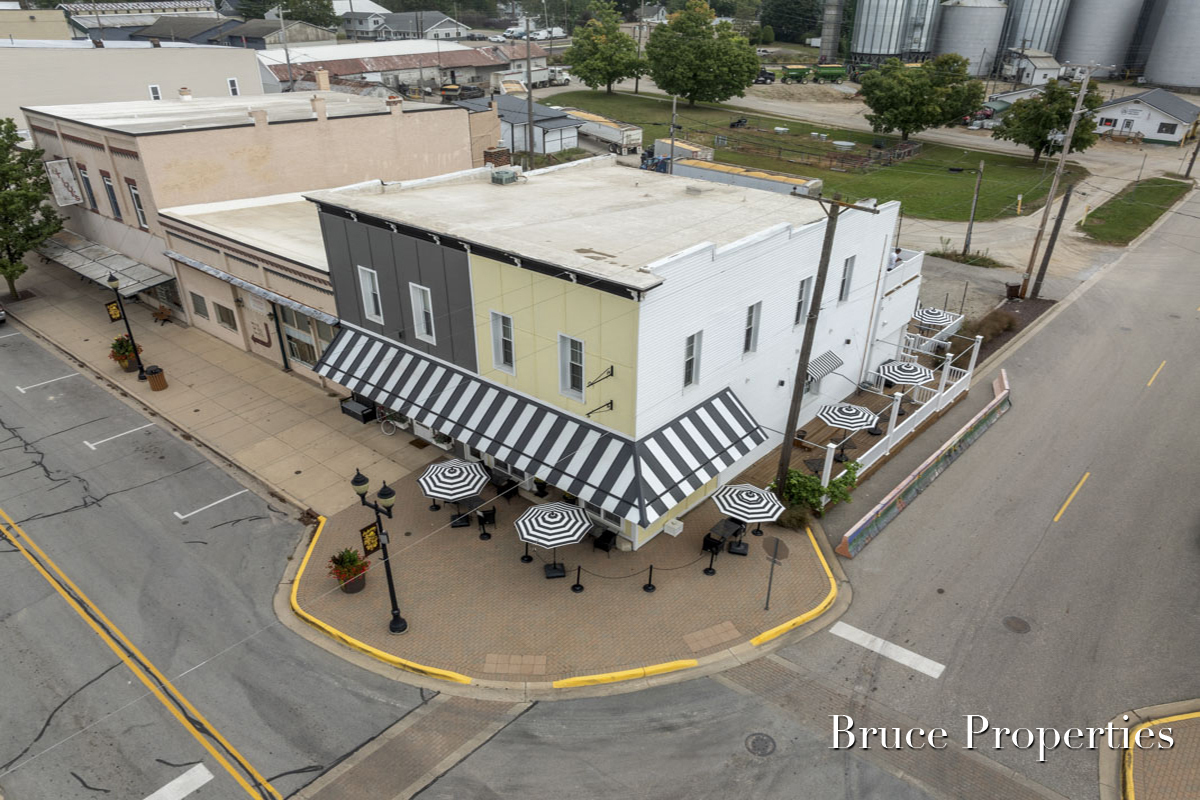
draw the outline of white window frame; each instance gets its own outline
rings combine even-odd
[[[757,351],[758,336],[761,320],[761,309],[762,303],[760,302],[750,305],[747,310],[743,335],[743,356]]]
[[[564,396],[579,402],[584,402],[586,387],[586,347],[584,341],[561,333],[558,335],[559,349],[559,381],[560,393]],[[572,360],[572,347],[574,343],[578,343],[579,359],[578,363],[579,389],[572,387],[571,367],[576,363]]]
[[[124,221],[120,210],[114,183],[111,177],[102,174],[101,177],[111,209],[114,219],[120,221]]]
[[[283,305],[278,305],[279,321],[280,321],[290,359],[305,366],[312,367],[316,362],[320,355],[316,340],[311,331],[310,318]],[[312,359],[301,353],[299,345],[305,345],[312,350]]]
[[[153,101],[157,101],[162,99],[161,90],[159,85],[150,84],[148,88],[150,99]]]
[[[227,329],[236,332],[238,331],[237,319],[236,312],[231,308],[215,302],[213,304],[218,324]],[[232,324],[226,323],[222,317],[221,311],[227,311],[231,320]]]
[[[82,181],[90,208],[93,211],[98,212],[98,206],[92,185],[86,167],[82,165],[77,165],[78,170]]]
[[[492,339],[493,361],[494,368],[511,375],[515,375],[515,330],[512,317],[492,310],[490,315]],[[508,361],[505,360],[504,346],[506,341],[508,345]]]
[[[364,316],[367,320],[381,324],[385,322],[383,313],[382,300],[379,287],[378,275],[376,270],[359,265],[357,266]]]
[[[191,300],[193,313],[198,316],[209,321],[210,315],[206,298],[194,292],[189,292]]]
[[[794,326],[798,326],[806,324],[811,308],[813,289],[815,278],[811,276],[801,281],[799,289]]]
[[[844,260],[843,269],[839,290],[838,301],[843,302],[848,301],[851,291],[854,268],[856,259],[856,255],[851,255]]]
[[[436,332],[431,290],[427,287],[410,282],[409,284],[414,324],[414,334],[417,339],[427,343],[436,345]]]
[[[240,89],[237,77],[227,78],[227,85],[230,96],[240,96]]]
[[[144,230],[148,230],[148,222],[140,196],[140,193],[135,183],[126,183],[139,227]]]
[[[685,340],[684,361],[684,377],[683,384],[685,388],[698,385],[700,381],[701,358],[702,352],[703,330],[688,336]]]

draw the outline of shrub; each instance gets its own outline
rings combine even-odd
[[[802,531],[809,525],[810,517],[809,510],[803,506],[796,505],[791,507],[784,511],[777,521],[780,526],[793,530]]]
[[[784,488],[783,500],[791,506],[811,509],[818,517],[822,516],[826,507],[831,507],[841,502],[851,502],[850,492],[854,488],[861,465],[856,460],[844,463],[845,474],[832,480],[828,487],[822,487],[820,477],[807,474],[798,470],[789,470],[787,482]],[[823,496],[828,497],[828,503],[823,505],[821,501]],[[769,488],[775,488],[773,483]]]
[[[960,335],[972,338],[977,335],[982,336],[985,343],[1003,333],[1015,329],[1018,324],[1018,318],[1011,312],[998,309],[991,312],[981,319],[969,322],[962,327],[959,332]]]

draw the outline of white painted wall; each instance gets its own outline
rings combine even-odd
[[[1190,129],[1190,126],[1144,103],[1132,101],[1099,109],[1094,114],[1097,123],[1096,132],[1102,134],[1111,130],[1116,135],[1134,135],[1140,132],[1147,139],[1178,143]],[[1160,123],[1175,124],[1176,128],[1174,134],[1158,133]],[[1101,124],[1107,120],[1113,120],[1113,125]]]
[[[648,292],[642,304],[638,345],[637,436],[644,436],[728,385],[764,427],[782,431],[805,325],[794,323],[801,280],[816,275],[825,223],[821,221],[796,229],[784,223],[720,249],[704,244],[651,267],[664,281],[663,285]],[[873,310],[881,296],[885,254],[889,253],[900,203],[883,204],[878,215],[848,210],[841,215],[812,356],[831,350],[846,363],[837,371],[850,379],[828,375],[805,404],[801,417],[811,416],[819,404],[840,400],[854,390],[870,348],[870,367],[896,354],[894,348],[869,347]],[[683,362],[686,337],[703,330],[699,385],[683,388]],[[749,305],[762,302],[757,351],[743,355],[743,331]],[[917,281],[888,301],[886,335],[895,336],[896,315],[906,302],[908,314],[913,310]],[[856,257],[849,299],[837,301],[844,261],[851,255]],[[768,430],[771,437],[763,452],[783,439],[780,433]]]

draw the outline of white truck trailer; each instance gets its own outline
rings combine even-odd
[[[579,132],[606,145],[611,152],[619,155],[636,154],[642,149],[642,139],[643,133],[640,127],[608,118],[601,115],[572,108],[561,109],[570,116],[584,122]]]
[[[490,85],[493,92],[500,93],[512,93],[525,91],[525,85],[527,78],[532,82],[533,88],[543,88],[547,86],[570,85],[570,75],[566,68],[555,66],[549,67],[533,68],[528,75],[524,69],[520,69],[492,72],[490,80]]]

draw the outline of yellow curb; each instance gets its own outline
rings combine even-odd
[[[354,638],[330,626],[302,609],[297,600],[298,589],[311,555],[314,551],[327,519],[319,515],[317,528],[294,579],[290,595],[290,604],[294,613],[308,624],[339,642],[387,664],[407,671],[426,676],[461,684],[472,684],[472,678],[458,673],[415,663],[384,652]]]
[[[588,686],[631,680],[662,674],[698,666],[698,661],[694,659],[685,659],[641,667],[627,670],[568,678],[552,682],[552,688],[568,688]]]
[[[1132,746],[1124,753],[1123,797],[1127,800],[1135,800],[1135,793],[1133,779],[1133,755],[1137,748]],[[1131,738],[1135,738],[1137,733],[1144,729],[1168,723],[1191,719],[1200,718],[1200,712],[1192,712],[1183,714],[1146,721],[1135,726],[1130,733]]]
[[[811,610],[780,625],[766,631],[751,639],[750,643],[755,646],[759,646],[772,640],[810,621],[820,615],[831,606],[836,599],[838,593],[836,580],[810,528],[806,526],[806,531],[811,543],[819,558],[830,583],[830,590],[820,604]]]

